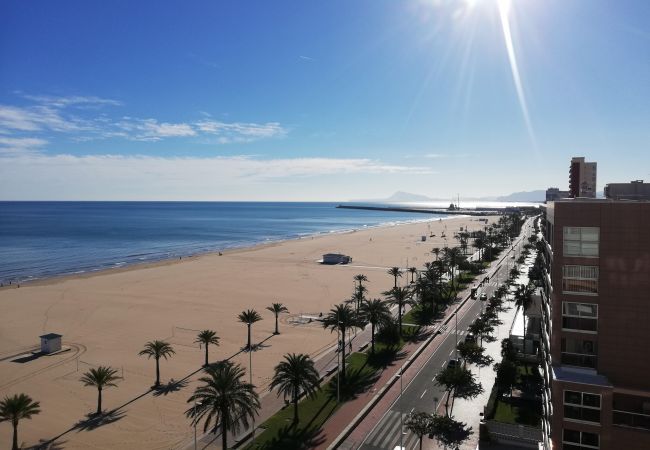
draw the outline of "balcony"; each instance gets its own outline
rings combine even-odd
[[[627,411],[613,410],[613,418],[612,422],[614,425],[645,429],[650,431],[650,415],[646,414],[639,413]]]
[[[597,364],[597,355],[577,354],[578,353],[561,352],[561,363],[573,366],[584,367],[595,369]]]

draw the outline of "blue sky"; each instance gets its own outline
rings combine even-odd
[[[5,1],[0,4],[0,199],[338,200],[386,197],[398,189],[436,197],[497,195],[567,184],[569,157],[584,156],[599,163],[599,190],[604,183],[650,178],[650,1],[563,0],[261,1],[216,2],[86,1]]]

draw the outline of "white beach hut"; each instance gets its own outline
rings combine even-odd
[[[62,335],[54,333],[50,333],[40,336],[41,342],[41,352],[47,354],[56,352],[61,350],[61,341]]]

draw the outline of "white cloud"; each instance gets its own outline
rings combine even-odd
[[[342,199],[352,184],[369,176],[381,184],[391,177],[412,177],[433,173],[429,168],[393,165],[367,159],[326,158],[262,159],[245,156],[198,158],[173,158],[141,156],[95,155],[80,156],[66,155],[26,155],[0,156],[0,195],[5,199],[201,199],[205,200],[278,199],[334,198],[336,192]]]
[[[269,122],[261,124],[236,122],[232,123],[210,120],[203,120],[196,123],[197,129],[204,133],[219,136],[220,143],[239,142],[248,142],[261,139],[279,137],[284,137],[288,131],[277,122]]]
[[[145,120],[127,118],[116,124],[116,127],[124,131],[122,132],[116,132],[108,130],[105,134],[106,137],[124,137],[136,140],[155,141],[171,137],[183,137],[194,136],[197,134],[190,124],[182,123],[160,123],[154,119],[143,119]]]
[[[0,155],[16,155],[34,153],[44,146],[48,143],[46,140],[37,138],[21,138],[7,137],[0,135]]]
[[[215,121],[211,119],[203,119],[194,123],[180,122],[162,122],[154,118],[136,118],[126,116],[116,120],[104,114],[95,114],[91,117],[85,114],[83,119],[69,110],[74,109],[86,109],[100,107],[107,105],[116,106],[122,105],[119,101],[91,96],[80,96],[62,97],[21,95],[37,104],[29,106],[0,105],[0,135],[35,133],[45,134],[54,132],[67,134],[72,141],[81,142],[102,139],[124,139],[142,141],[157,141],[169,138],[183,138],[199,136],[211,137],[216,144],[243,143],[285,136],[288,132],[279,122],[256,123]]]
[[[67,96],[63,97],[43,95],[23,95],[24,98],[31,100],[42,105],[58,108],[63,108],[69,106],[87,107],[92,106],[98,107],[103,106],[121,106],[122,102],[112,99],[107,99],[94,96]]]

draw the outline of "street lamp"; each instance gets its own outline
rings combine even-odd
[[[403,363],[400,367],[399,374],[398,376],[400,380],[400,393],[398,401],[399,405],[400,421],[400,431],[399,429],[400,437],[400,450],[404,450],[403,443],[404,428],[403,413],[402,397],[403,391],[403,384],[402,380],[403,376]]]
[[[253,386],[253,379],[252,358],[252,353],[253,351],[252,346],[249,349],[249,378],[251,386]],[[252,418],[252,439],[256,438],[255,437],[255,416],[253,413]]]

